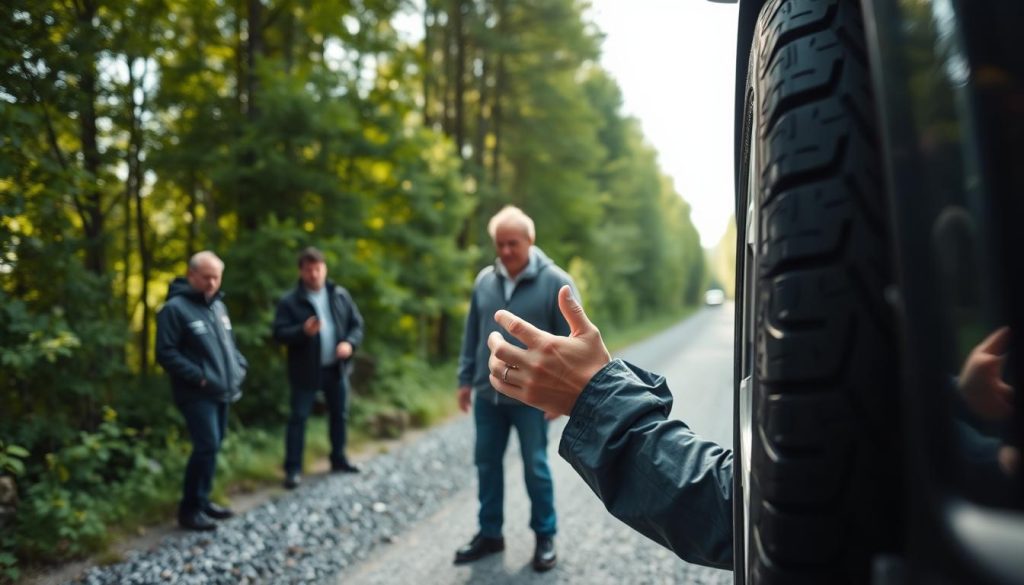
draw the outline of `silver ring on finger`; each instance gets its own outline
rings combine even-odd
[[[508,376],[509,371],[513,368],[509,365],[506,365],[502,377],[502,381],[507,384],[509,383]]]

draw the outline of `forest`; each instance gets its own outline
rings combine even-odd
[[[366,320],[366,339],[356,366],[351,423],[369,435],[393,433],[392,426],[431,424],[454,406],[454,367],[474,274],[495,259],[485,223],[504,204],[518,205],[537,221],[537,245],[575,278],[591,319],[609,333],[698,304],[710,272],[687,203],[663,171],[637,120],[623,114],[622,90],[600,64],[601,37],[583,0],[6,0],[0,18],[0,482],[0,579],[14,580],[25,566],[74,558],[99,550],[118,530],[170,517],[188,450],[187,438],[163,373],[154,361],[155,315],[192,252],[211,249],[226,261],[223,286],[239,346],[252,364],[241,401],[231,407],[231,429],[217,478],[267,482],[277,471],[288,397],[282,348],[269,335],[275,301],[297,282],[296,253],[309,244],[325,250],[331,277],[349,289]]]

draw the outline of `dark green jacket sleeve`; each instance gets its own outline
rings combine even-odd
[[[619,360],[614,360],[596,374],[576,402],[562,436],[558,451],[577,471],[613,515],[644,535],[663,545],[688,562],[731,570],[733,564],[732,487],[732,452],[697,436],[680,420],[667,420],[673,399],[664,379]]]

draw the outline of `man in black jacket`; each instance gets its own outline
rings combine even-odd
[[[226,432],[228,404],[239,399],[248,364],[236,346],[228,313],[220,289],[224,263],[213,252],[205,251],[196,254],[189,260],[187,277],[175,279],[170,285],[167,300],[157,316],[156,358],[170,377],[174,400],[184,416],[193,447],[185,472],[183,494],[179,509],[179,523],[184,529],[206,531],[216,528],[212,520],[232,517],[232,512],[209,501],[216,464],[216,457]]]
[[[312,247],[302,250],[298,260],[300,281],[294,290],[285,295],[278,304],[273,325],[274,338],[288,347],[288,376],[291,389],[291,413],[286,430],[286,449],[284,465],[286,489],[294,489],[299,484],[304,450],[305,426],[318,390],[324,393],[329,413],[329,431],[332,447],[330,458],[332,471],[355,473],[359,470],[349,462],[345,454],[348,383],[348,365],[363,336],[363,319],[349,293],[345,288],[326,279],[327,269],[323,253]]]

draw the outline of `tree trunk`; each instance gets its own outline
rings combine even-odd
[[[446,15],[441,44],[443,80],[440,89],[442,129],[446,136],[452,136],[452,107],[453,77],[452,38],[453,18],[450,13]]]
[[[503,99],[506,88],[506,52],[503,47],[498,53],[495,75],[495,86],[490,118],[494,136],[494,144],[491,161],[491,184],[496,192],[500,187],[500,178],[502,137],[501,133],[502,129]],[[496,5],[498,24],[499,38],[506,39],[508,30],[506,19],[506,0],[499,0]]]
[[[428,128],[432,127],[432,119],[431,88],[433,77],[432,29],[435,22],[435,12],[431,0],[425,0],[425,6],[423,16],[423,28],[424,34],[423,45],[424,51],[423,55],[422,70],[423,114],[424,126]]]
[[[90,33],[86,46],[82,51],[80,57],[83,67],[80,78],[80,97],[81,105],[79,113],[81,142],[84,168],[89,178],[89,186],[85,194],[83,208],[83,224],[86,240],[86,267],[95,274],[102,275],[106,273],[105,226],[105,217],[101,192],[98,186],[101,162],[98,144],[97,118],[95,104],[97,96],[97,85],[95,55],[94,38]],[[83,30],[93,32],[97,8],[93,0],[84,0],[77,14],[79,23]]]
[[[262,50],[262,25],[261,21],[262,5],[260,0],[248,0],[247,25],[245,85],[246,89],[246,119],[250,128],[256,123],[259,114],[258,101],[259,86],[258,73],[258,60]],[[259,204],[262,200],[251,196],[255,190],[254,181],[250,174],[255,169],[256,154],[250,145],[243,150],[241,163],[242,171],[238,187],[237,207],[241,227],[249,232],[257,229],[260,213]]]
[[[460,159],[464,159],[465,135],[465,82],[466,46],[467,42],[465,30],[464,13],[464,0],[452,0],[452,15],[454,39],[454,93],[453,97],[454,105],[453,136]]]
[[[188,214],[186,240],[186,253],[189,258],[198,251],[197,246],[198,219],[197,216],[199,183],[196,171],[193,167],[190,172],[188,200],[187,204]]]
[[[139,299],[142,307],[141,332],[138,339],[139,359],[139,369],[144,377],[149,371],[150,309],[148,299],[151,260],[146,241],[148,231],[145,219],[144,202],[141,193],[144,183],[144,173],[141,160],[142,142],[141,120],[144,114],[146,106],[145,80],[149,67],[143,59],[144,68],[141,78],[136,79],[134,72],[136,57],[128,57],[129,111],[128,188],[134,200],[136,236],[140,261],[141,290]],[[141,103],[136,103],[135,94],[138,89],[143,95]]]

